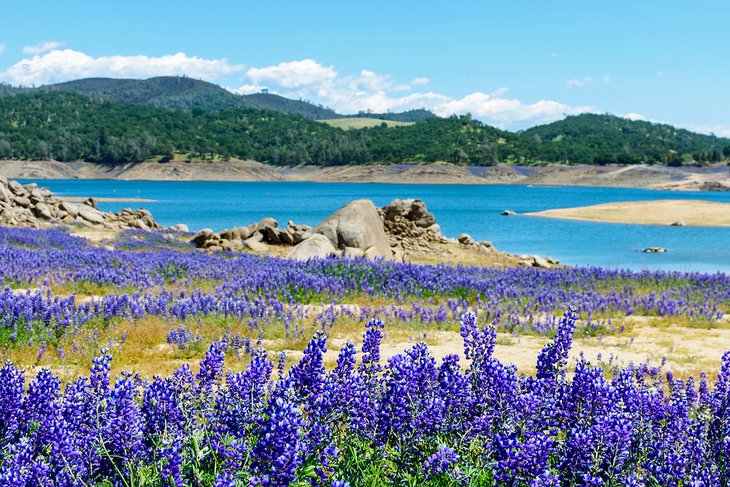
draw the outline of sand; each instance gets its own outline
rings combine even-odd
[[[656,200],[652,201],[610,203],[574,208],[557,209],[525,214],[530,216],[613,223],[655,225],[671,225],[676,222],[682,222],[687,226],[723,227],[730,226],[730,204],[696,200]]]

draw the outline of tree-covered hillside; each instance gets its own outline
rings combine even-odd
[[[0,159],[53,159],[63,161],[82,160],[114,164],[147,160],[169,160],[177,154],[194,159],[240,158],[280,165],[312,164],[323,165],[448,161],[461,164],[490,165],[501,163],[528,164],[550,162],[591,164],[611,162],[628,163],[642,162],[713,161],[730,154],[730,140],[697,134],[675,128],[625,120],[607,116],[583,115],[521,133],[512,133],[488,126],[467,116],[429,119],[409,125],[389,128],[382,126],[345,131],[301,116],[251,108],[223,108],[217,111],[164,109],[105,100],[98,96],[90,97],[62,91],[27,91],[0,97]]]
[[[532,138],[537,142],[544,142],[540,147],[540,157],[547,161],[565,161],[573,163],[598,164],[617,163],[621,164],[648,163],[675,164],[694,161],[709,162],[716,162],[730,155],[730,140],[696,133],[664,124],[657,124],[644,121],[634,121],[609,115],[582,114],[549,124],[534,127],[525,131],[524,135]]]
[[[29,90],[44,92],[72,92],[105,101],[112,101],[143,105],[151,107],[177,109],[186,111],[199,110],[210,111],[231,108],[253,108],[252,104],[248,103],[245,98],[234,94],[212,83],[185,77],[156,77],[144,80],[132,79],[88,78],[44,86]]]

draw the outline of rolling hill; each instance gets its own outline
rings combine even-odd
[[[606,164],[610,163],[629,164],[642,162],[672,164],[695,161],[717,162],[730,155],[727,150],[729,139],[696,133],[669,125],[640,121],[636,121],[605,114],[581,114],[548,124],[534,127],[523,132],[524,135],[542,144],[544,157],[554,160],[564,160],[576,163],[591,163]]]
[[[277,165],[330,165],[446,161],[465,165],[524,164],[629,164],[640,163],[677,165],[718,161],[730,157],[730,139],[695,133],[667,125],[625,119],[609,115],[584,114],[516,133],[493,128],[468,116],[434,117],[424,110],[379,116],[423,119],[416,122],[391,122],[388,118],[344,117],[328,109],[266,93],[244,96],[233,94],[213,84],[185,78],[165,77],[146,80],[89,79],[30,89],[19,89],[0,84],[0,129],[0,159],[53,159],[63,161],[82,160],[112,164],[178,158],[217,160],[228,158],[250,159]],[[329,124],[314,121],[322,118],[329,120]]]

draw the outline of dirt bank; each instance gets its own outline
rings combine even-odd
[[[671,225],[679,222],[687,226],[730,226],[730,204],[714,202],[690,200],[656,200],[654,201],[630,202],[609,203],[582,207],[550,210],[525,214],[531,216],[589,221],[632,224],[659,225]]]
[[[176,161],[165,163],[154,162],[132,163],[116,166],[81,162],[63,163],[55,161],[0,161],[0,175],[10,178],[31,179],[88,179],[218,181],[293,181],[418,184],[513,184],[543,186],[599,186],[681,190],[730,190],[730,173],[727,166],[692,168],[637,165],[633,166],[558,166],[530,167],[502,165],[488,167],[462,166],[446,163],[374,165],[328,167],[300,166],[289,168],[280,168],[252,161],[233,160],[225,162],[188,162]]]

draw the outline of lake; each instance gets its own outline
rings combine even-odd
[[[626,188],[574,187],[537,187],[498,185],[426,185],[284,182],[183,182],[84,180],[32,180],[60,195],[154,199],[154,203],[98,203],[101,209],[113,212],[125,207],[146,207],[162,225],[185,223],[193,230],[209,227],[215,230],[249,224],[268,216],[275,217],[283,225],[289,220],[313,226],[352,199],[369,198],[378,206],[384,206],[394,199],[421,198],[436,216],[444,234],[452,238],[465,231],[478,240],[490,240],[498,249],[512,253],[548,255],[570,265],[591,265],[615,268],[654,269],[711,272],[730,272],[730,228],[680,227],[594,223],[521,216],[505,217],[499,214],[508,208],[519,213],[620,201],[635,201],[661,199],[696,199],[730,203],[730,193],[660,191]],[[645,254],[639,249],[650,246],[661,246],[670,250],[664,254]]]

